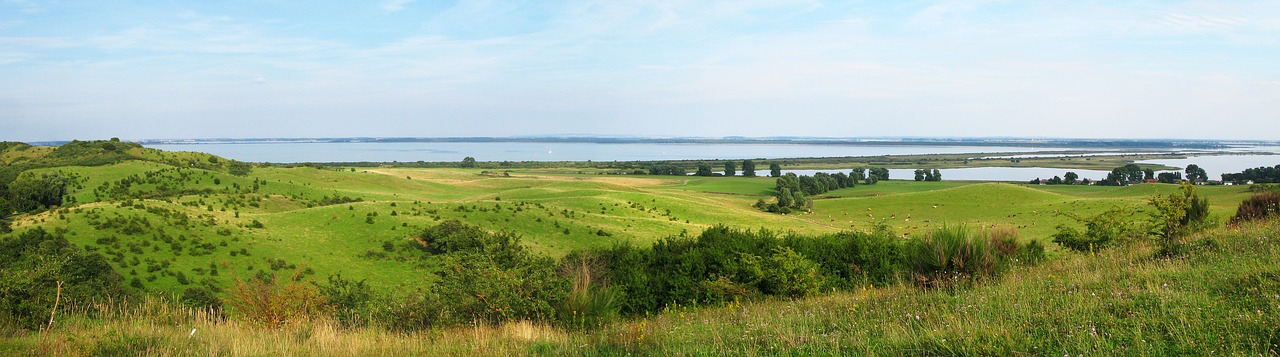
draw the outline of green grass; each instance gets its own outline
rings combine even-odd
[[[224,320],[147,297],[139,304],[109,304],[90,309],[75,306],[64,310],[48,337],[32,333],[0,339],[0,353],[56,355],[133,354],[190,355],[350,355],[387,354],[438,355],[894,355],[1275,355],[1280,350],[1280,269],[1274,263],[1280,256],[1280,221],[1211,230],[1184,240],[1185,254],[1157,259],[1153,245],[1140,243],[1094,254],[1068,254],[1037,266],[1017,268],[998,279],[958,290],[926,290],[906,285],[874,287],[799,300],[767,300],[706,307],[673,307],[658,315],[610,324],[598,329],[573,332],[519,320],[497,326],[446,328],[403,334],[372,328],[343,329],[325,318],[297,322],[279,330],[264,330],[233,318]]]
[[[816,197],[813,213],[784,215],[764,213],[750,207],[757,200],[771,196],[773,177],[688,177],[578,174],[571,170],[513,170],[507,176],[469,169],[362,168],[358,169],[256,168],[246,177],[197,169],[177,169],[164,163],[129,161],[106,166],[45,168],[37,171],[59,171],[82,178],[70,191],[79,205],[17,220],[17,230],[37,225],[64,230],[72,243],[111,254],[112,264],[128,280],[139,277],[150,292],[178,292],[207,280],[207,285],[226,286],[232,275],[249,276],[264,270],[272,259],[310,268],[318,278],[339,272],[350,278],[367,279],[377,288],[398,290],[431,284],[411,247],[416,233],[443,220],[456,219],[494,231],[515,231],[534,252],[559,257],[572,251],[627,243],[645,246],[663,237],[696,232],[715,225],[808,233],[828,233],[843,230],[866,230],[883,223],[904,236],[924,233],[942,224],[964,224],[977,229],[1015,228],[1021,238],[1047,241],[1057,225],[1075,223],[1061,212],[1091,215],[1119,205],[1143,210],[1147,196],[1176,191],[1176,185],[1147,184],[1128,187],[1044,186],[944,181],[940,182],[888,181],[832,191]],[[130,190],[145,197],[163,187],[187,191],[154,199],[127,201],[99,195],[94,189],[132,176],[145,177],[149,175],[170,179],[132,184]],[[1211,200],[1214,217],[1227,217],[1249,193],[1243,187],[1202,187],[1200,192]],[[90,225],[91,217],[137,217],[152,224],[143,232],[125,233],[119,227],[100,229]],[[177,211],[191,223],[181,226],[147,209]],[[151,153],[172,161],[206,159],[197,153]],[[215,245],[206,255],[191,256],[189,248],[197,242]],[[182,253],[174,254],[169,243],[159,241],[158,231],[181,242]],[[345,196],[361,201],[322,206],[323,197]],[[115,236],[118,247],[97,242]],[[192,281],[187,285],[178,283],[178,272]],[[218,266],[220,275],[209,275],[210,264]],[[396,247],[394,252],[384,252],[386,242]],[[248,228],[256,220],[266,228]],[[163,264],[160,270],[146,268]]]

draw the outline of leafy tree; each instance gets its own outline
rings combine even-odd
[[[1204,169],[1195,164],[1189,164],[1185,169],[1185,176],[1187,180],[1194,183],[1203,181],[1208,179],[1207,175]]]
[[[1157,175],[1157,180],[1162,183],[1170,183],[1168,184],[1176,183],[1182,179],[1182,172],[1162,172]]]
[[[699,164],[695,176],[713,176],[713,173],[709,165],[703,164]]]
[[[770,176],[773,177],[780,177],[782,176],[781,169],[780,165],[777,163],[770,163]]]
[[[246,176],[250,174],[252,169],[252,165],[248,163],[232,160],[228,165],[228,173],[237,176]]]
[[[872,168],[868,170],[869,173],[869,177],[876,177],[877,181],[884,180],[889,180],[889,170],[885,168]]]
[[[1183,181],[1181,185],[1182,192],[1165,195],[1158,194],[1150,198],[1149,203],[1156,209],[1151,212],[1153,234],[1158,235],[1162,253],[1166,255],[1175,253],[1175,240],[1188,233],[1201,227],[1208,215],[1208,200],[1199,196],[1195,191],[1195,186],[1189,182]]]
[[[937,169],[933,169],[932,171],[933,181],[942,181],[942,177],[941,172]]]
[[[754,161],[748,159],[743,161],[742,163],[743,177],[756,177],[756,170]]]
[[[725,161],[724,164],[724,176],[735,176],[736,174],[736,170],[735,163],[732,161]]]
[[[1078,174],[1074,172],[1066,172],[1066,173],[1063,178],[1063,183],[1065,184],[1072,185],[1076,183],[1079,178]]]
[[[916,169],[914,172],[914,180],[917,181],[924,181],[926,177],[925,176],[925,170],[921,169]]]
[[[1144,180],[1152,180],[1156,179],[1156,175],[1153,169],[1148,168],[1143,170],[1144,174]]]
[[[468,156],[463,159],[460,164],[460,167],[465,168],[472,168],[476,167],[477,163],[476,159],[473,157]]]
[[[44,209],[62,204],[63,197],[67,192],[67,187],[70,183],[70,179],[58,173],[45,173],[38,175],[30,171],[21,175],[8,185],[9,208],[20,212],[24,212]]]

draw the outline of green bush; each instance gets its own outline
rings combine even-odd
[[[339,273],[328,276],[327,284],[315,284],[319,293],[331,307],[335,318],[341,325],[348,327],[360,327],[365,326],[369,323],[374,312],[373,308],[378,299],[373,290],[364,280],[355,281],[344,279]]]
[[[1130,209],[1119,207],[1114,207],[1100,214],[1086,218],[1070,215],[1071,217],[1084,224],[1086,229],[1082,232],[1072,226],[1064,225],[1057,226],[1058,232],[1054,234],[1053,241],[1063,247],[1077,251],[1085,252],[1094,251],[1115,245],[1122,244],[1141,239],[1146,238],[1146,230],[1143,222],[1136,219],[1136,212]]]
[[[49,233],[41,228],[35,228],[16,236],[0,240],[0,327],[36,329],[46,322],[58,294],[58,282],[62,282],[61,304],[124,296],[123,278],[110,266],[106,258],[97,253],[86,253],[71,244],[61,235]]]
[[[621,292],[609,282],[606,272],[608,268],[604,259],[596,255],[575,254],[564,259],[560,266],[561,275],[570,281],[570,288],[560,308],[560,318],[563,326],[572,329],[585,329],[601,327],[617,318],[620,312]]]
[[[963,283],[994,276],[997,270],[997,256],[988,239],[973,235],[963,226],[944,226],[930,233],[910,241],[906,250],[907,260],[911,267],[913,279],[917,286],[930,287],[948,287]]]

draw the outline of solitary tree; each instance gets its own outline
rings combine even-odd
[[[703,164],[699,164],[697,170],[695,174],[697,176],[712,176],[713,174],[711,169],[709,165]]]
[[[727,176],[735,176],[736,172],[735,162],[731,161],[725,161],[724,164],[724,175]]]
[[[1208,179],[1207,174],[1204,169],[1195,164],[1191,164],[1186,167],[1185,171],[1186,175],[1185,176],[1188,181],[1194,182],[1203,181]]]
[[[472,157],[468,156],[463,159],[460,165],[461,167],[466,168],[472,168],[476,167],[476,159]]]
[[[743,172],[742,176],[747,177],[756,177],[756,171],[754,162],[751,160],[744,160],[742,163],[742,168]]]
[[[770,166],[770,176],[773,177],[780,177],[782,176],[781,172],[781,168],[779,164],[775,163],[771,163]]]

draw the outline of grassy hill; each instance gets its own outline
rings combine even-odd
[[[773,178],[574,174],[561,170],[515,170],[499,173],[476,169],[256,167],[241,175],[231,174],[232,161],[201,153],[171,153],[111,142],[84,142],[53,149],[15,145],[2,152],[7,163],[26,162],[32,173],[54,173],[74,178],[68,194],[72,203],[48,212],[18,217],[14,225],[17,231],[39,226],[65,233],[73,244],[104,253],[125,279],[148,291],[178,293],[189,286],[225,287],[233,275],[245,276],[303,266],[318,277],[339,273],[391,290],[430,285],[413,253],[413,239],[422,229],[452,218],[490,230],[517,232],[534,252],[559,257],[576,250],[626,243],[646,246],[660,238],[720,225],[802,233],[829,233],[844,230],[866,230],[883,223],[904,236],[925,232],[943,224],[963,224],[986,229],[1015,227],[1023,238],[1047,239],[1057,225],[1074,223],[1064,212],[1091,215],[1116,205],[1144,209],[1147,196],[1176,191],[1176,185],[1148,184],[1128,187],[1028,186],[992,183],[888,181],[832,191],[816,198],[812,214],[777,215],[754,210],[750,204],[771,194]],[[1201,192],[1212,200],[1215,216],[1226,217],[1249,192],[1239,187],[1204,187]]]
[[[927,290],[909,286],[874,287],[799,300],[766,300],[711,307],[672,307],[661,314],[608,325],[597,330],[573,331],[518,320],[499,325],[450,328],[406,334],[371,328],[344,328],[329,320],[314,320],[277,330],[265,330],[235,319],[227,320],[150,299],[130,310],[108,309],[90,313],[68,313],[46,338],[33,333],[0,341],[0,352],[49,355],[134,354],[191,355],[552,355],[864,355],[1113,355],[1273,355],[1280,352],[1280,269],[1273,263],[1280,258],[1280,222],[1274,222],[1216,229],[1185,239],[1186,251],[1174,257],[1157,257],[1155,247],[1140,243],[1095,254],[1069,254],[1035,267],[1018,269],[1001,278],[972,287],[950,290]]]
[[[65,178],[68,183],[63,206],[16,215],[6,240],[40,228],[60,236],[85,253],[100,253],[143,304],[75,305],[62,336],[46,341],[18,335],[0,342],[0,351],[96,354],[152,348],[177,354],[227,354],[406,353],[430,350],[442,353],[670,354],[808,352],[826,354],[871,352],[885,354],[988,354],[1126,351],[1158,354],[1196,352],[1205,343],[1221,351],[1275,353],[1277,305],[1265,295],[1278,290],[1273,267],[1276,224],[1221,228],[1193,239],[1191,253],[1171,259],[1154,259],[1153,248],[1140,244],[1091,256],[1066,252],[1050,243],[1051,261],[1046,265],[1019,270],[998,281],[956,291],[922,290],[905,284],[838,292],[801,301],[764,300],[700,308],[675,304],[659,315],[618,322],[582,333],[522,322],[464,330],[441,328],[424,341],[371,328],[349,329],[321,319],[287,331],[263,332],[234,319],[227,321],[160,300],[201,287],[224,299],[236,279],[297,272],[317,282],[337,273],[387,296],[422,295],[438,283],[442,260],[424,255],[420,233],[452,219],[492,232],[513,232],[531,254],[559,259],[584,250],[625,244],[646,248],[655,242],[720,226],[814,235],[886,227],[904,242],[947,225],[990,231],[1014,229],[1022,241],[1048,242],[1058,225],[1079,225],[1071,215],[1090,216],[1117,207],[1131,208],[1134,220],[1144,219],[1149,196],[1178,192],[1178,185],[1144,184],[1125,187],[1035,186],[1003,183],[886,181],[819,194],[810,213],[782,215],[758,211],[751,204],[772,194],[773,178],[619,175],[564,169],[397,168],[389,167],[255,166],[201,153],[171,153],[113,141],[76,142],[56,148],[0,144],[1,175],[9,182],[21,176]],[[1222,223],[1250,193],[1247,187],[1207,186],[1197,190],[1211,201],[1211,219]],[[189,342],[178,342],[187,325],[209,333]],[[160,330],[142,328],[148,322],[162,321]]]

